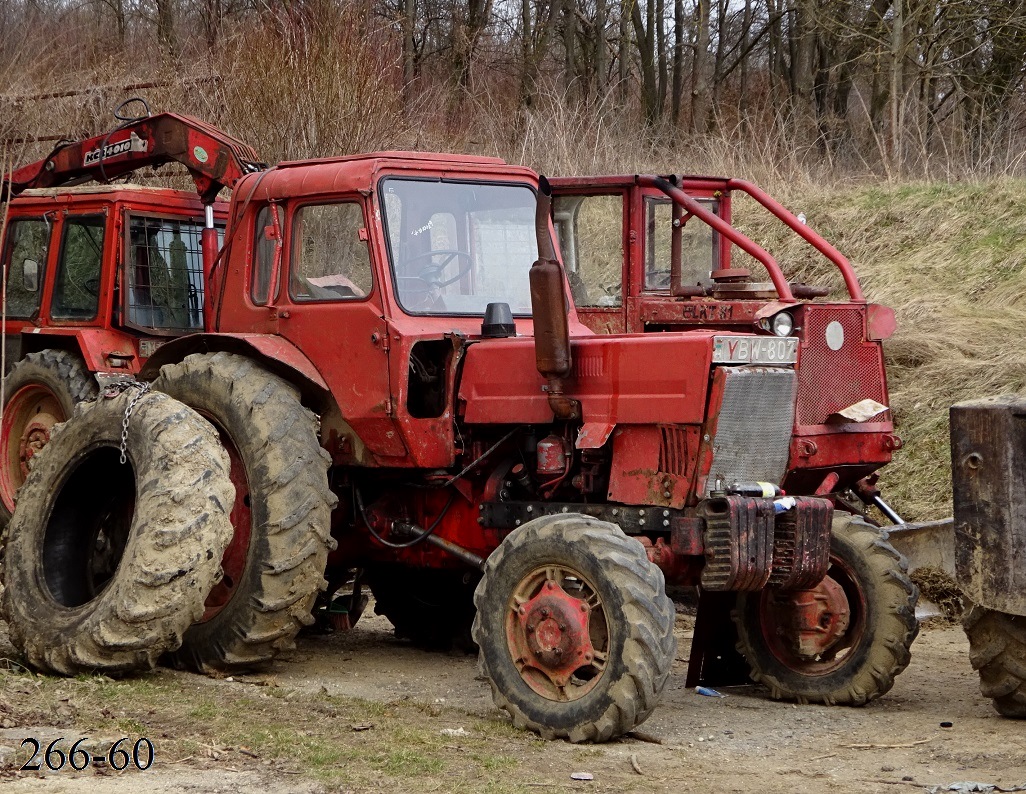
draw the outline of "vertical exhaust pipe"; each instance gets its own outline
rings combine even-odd
[[[547,381],[548,401],[557,419],[575,419],[581,414],[578,401],[565,397],[562,380],[570,374],[572,363],[569,333],[567,300],[565,295],[563,271],[553,247],[549,227],[552,191],[545,176],[540,176],[535,225],[539,259],[532,265],[529,273],[537,369]]]

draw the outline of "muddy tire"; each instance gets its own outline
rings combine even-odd
[[[56,428],[25,482],[10,526],[2,574],[5,585],[1,610],[9,624],[11,640],[35,669],[67,675],[96,672],[115,673],[152,668],[161,654],[178,648],[189,625],[203,614],[203,601],[219,576],[221,556],[232,534],[228,513],[234,497],[227,458],[211,426],[190,409],[161,393],[144,395],[133,408],[128,432],[126,465],[119,462],[123,418],[134,391],[80,406],[71,420]]]
[[[318,593],[326,587],[324,576],[328,551],[336,546],[330,536],[330,514],[337,501],[329,486],[326,473],[331,459],[318,443],[316,415],[302,406],[296,388],[242,356],[225,353],[189,355],[181,363],[164,366],[152,387],[188,404],[214,425],[232,460],[232,477],[237,493],[231,516],[235,533],[223,559],[224,577],[211,593],[201,620],[186,633],[182,647],[168,659],[175,665],[204,672],[241,670],[259,666],[292,647],[299,629],[314,622],[310,612]]]
[[[977,606],[973,606],[963,617],[963,625],[970,643],[970,659],[973,669],[979,671],[982,695],[992,699],[995,710],[1004,716],[1015,718],[1026,718],[1026,617],[1013,615]]]
[[[513,531],[487,559],[485,571],[474,598],[477,611],[472,634],[480,649],[480,668],[491,683],[495,705],[509,712],[516,727],[529,729],[548,739],[566,738],[573,742],[613,740],[645,721],[658,703],[675,657],[674,608],[666,594],[662,572],[649,561],[642,546],[614,525],[575,513],[537,519]]]
[[[393,624],[396,638],[408,640],[417,646],[425,649],[474,653],[478,651],[470,633],[475,612],[473,594],[480,577],[472,572],[414,569],[397,566],[377,566],[367,570],[366,582],[375,599],[375,613],[385,617]]]
[[[798,619],[789,606],[798,595],[769,590],[740,594],[734,616],[739,638],[737,648],[750,665],[752,678],[768,687],[773,698],[832,705],[862,705],[890,691],[896,676],[906,668],[910,659],[910,646],[919,632],[915,612],[918,590],[907,574],[907,562],[887,541],[884,532],[849,514],[835,513],[831,542],[830,567],[824,586],[832,586],[837,598],[848,611],[846,627],[838,628],[835,642],[817,653],[798,650],[794,627]],[[825,625],[835,620],[841,609],[826,610],[819,616]],[[817,591],[817,598],[824,598],[824,592]]]
[[[17,491],[25,481],[32,459],[48,442],[52,428],[72,416],[76,403],[94,398],[98,391],[97,384],[79,355],[60,350],[45,350],[29,354],[15,364],[6,380],[3,416],[0,425],[0,523],[8,521],[14,510]]]

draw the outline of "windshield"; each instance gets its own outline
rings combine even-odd
[[[531,309],[528,271],[538,256],[535,226],[536,193],[527,185],[474,183],[437,180],[389,178],[382,183],[384,219],[398,299],[403,308],[410,313],[444,315],[482,315],[488,303],[507,303],[515,315],[530,315]]]

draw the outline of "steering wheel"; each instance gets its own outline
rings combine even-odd
[[[472,265],[472,258],[469,252],[453,249],[441,249],[430,251],[410,257],[404,262],[407,266],[415,262],[426,259],[429,263],[424,266],[416,276],[411,276],[406,278],[416,278],[435,288],[443,288],[456,282],[469,273]],[[443,274],[454,260],[458,263],[460,258],[464,258],[466,264],[459,264],[456,274],[447,279],[443,278]],[[437,256],[445,257],[442,261],[436,264],[430,260]]]

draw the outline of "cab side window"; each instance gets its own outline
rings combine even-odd
[[[257,214],[254,226],[254,233],[251,281],[251,298],[255,304],[264,305],[269,302],[273,271],[276,264],[282,226],[281,221],[281,209],[276,205],[268,204],[261,208]],[[276,283],[273,297],[277,298],[280,289]]]
[[[42,218],[12,219],[7,227],[3,265],[7,272],[7,317],[18,319],[28,319],[37,315],[40,305],[44,272],[49,247],[50,224]]]
[[[669,200],[646,199],[646,243],[644,288],[649,291],[666,291],[670,289],[671,270],[672,204]],[[690,218],[682,228],[681,282],[685,287],[709,283],[710,272],[718,268],[718,235],[712,228],[697,218]],[[699,199],[699,203],[713,213],[718,213],[717,202],[709,199]]]
[[[373,284],[370,259],[364,224],[362,209],[356,201],[332,204],[302,206],[296,211],[292,227],[290,295],[295,301],[344,300],[355,300],[364,298],[371,292]]]
[[[623,200],[621,194],[588,196],[557,196],[554,202],[553,216],[575,305],[579,307],[618,307],[622,305],[622,291],[624,252],[623,243]]]
[[[70,216],[64,222],[61,251],[57,266],[51,310],[51,316],[56,319],[90,320],[96,318],[98,311],[100,282],[105,232],[105,218],[101,216],[90,216],[76,217]]]
[[[128,226],[128,246],[126,270],[127,293],[126,300],[128,322],[141,327],[183,331],[203,328],[203,311],[202,226],[199,222],[177,218],[131,217]]]

